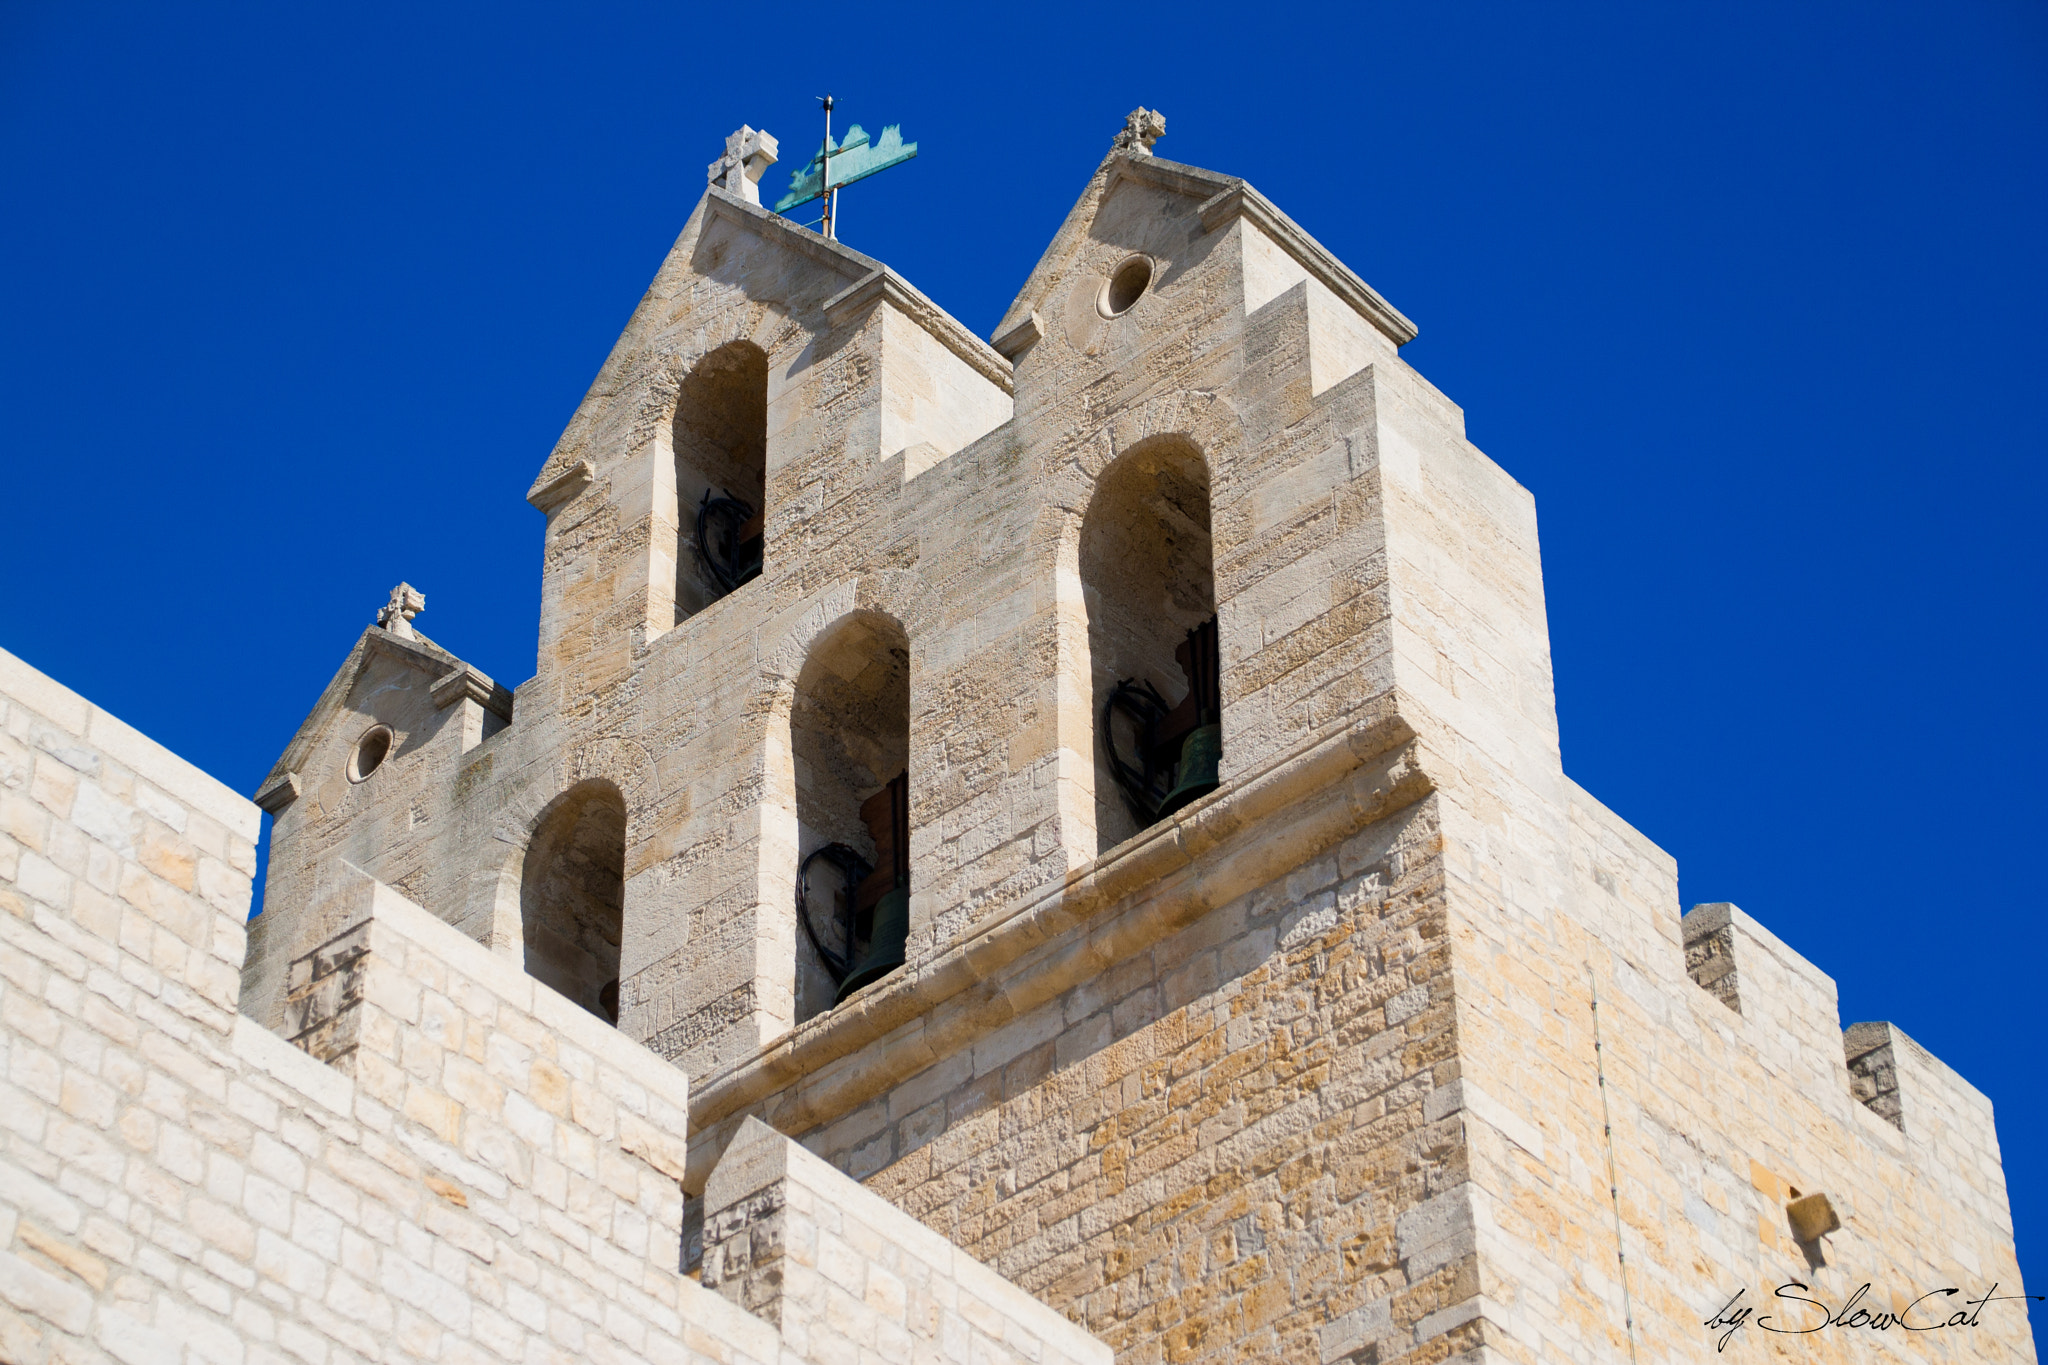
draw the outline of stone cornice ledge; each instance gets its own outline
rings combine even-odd
[[[1396,346],[1406,346],[1415,339],[1416,325],[1333,254],[1261,193],[1240,180],[1200,207],[1203,228],[1212,231],[1239,217],[1254,224],[1332,293],[1350,305]]]
[[[881,262],[780,215],[714,186],[706,189],[703,205],[708,214],[721,217],[756,231],[820,263],[859,277],[883,267]]]
[[[1351,306],[1398,346],[1414,340],[1418,327],[1297,223],[1243,179],[1155,157],[1123,155],[1111,167],[1104,194],[1123,178],[1204,200],[1196,211],[1204,232],[1212,232],[1241,217],[1255,224],[1321,283]]]
[[[430,695],[437,708],[445,708],[462,700],[472,701],[509,722],[513,713],[513,695],[488,676],[470,665],[463,663],[431,684]]]
[[[295,771],[287,771],[266,781],[252,799],[259,808],[273,815],[279,814],[302,794],[302,785],[299,773]]]
[[[595,467],[589,459],[580,459],[560,468],[552,474],[545,474],[537,480],[527,495],[527,501],[537,509],[547,513],[576,496],[595,481]]]
[[[1257,226],[1319,281],[1386,335],[1398,347],[1410,342],[1418,335],[1418,327],[1312,236],[1247,183],[1240,182],[1204,203],[1198,211],[1204,228],[1212,231],[1240,217]]]
[[[882,263],[714,186],[705,192],[706,212],[725,218],[836,269],[860,271],[855,281],[826,300],[821,309],[835,327],[876,297],[885,299],[1007,394],[1015,392],[1010,361]]]
[[[692,1155],[692,1182],[700,1182],[715,1154],[712,1127],[785,1089],[798,1088],[766,1119],[783,1132],[797,1135],[846,1112],[1005,1023],[1142,950],[1436,789],[1422,743],[1389,697],[1368,715],[1339,723],[1041,892],[755,1053],[710,1074],[692,1089],[690,1134],[713,1139]]]
[[[828,322],[835,326],[846,325],[868,305],[879,300],[889,304],[926,331],[978,373],[1009,395],[1015,395],[1012,363],[988,343],[979,338],[887,267],[880,267],[826,300],[821,308]]]

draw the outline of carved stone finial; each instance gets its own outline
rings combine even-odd
[[[1127,151],[1135,155],[1150,155],[1153,143],[1166,132],[1166,122],[1164,114],[1140,106],[1128,115],[1124,126],[1113,141],[1113,151]]]
[[[760,204],[758,182],[768,167],[777,161],[778,141],[771,134],[744,125],[727,137],[724,155],[709,165],[707,179],[710,185],[723,188],[751,203]]]
[[[410,625],[410,619],[426,607],[424,595],[407,583],[402,582],[391,591],[387,605],[380,610],[377,617],[377,624],[394,635],[407,639],[418,638]]]

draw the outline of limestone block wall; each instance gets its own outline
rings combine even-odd
[[[0,652],[0,814],[0,1357],[12,1363],[121,1361],[121,1365],[344,1365],[356,1361],[655,1362],[778,1365],[857,1359],[874,1343],[818,1321],[799,1352],[777,1328],[678,1273],[686,1091],[683,1074],[372,878],[349,870],[335,888],[347,922],[335,940],[292,964],[289,1011],[304,1051],[236,1011],[256,807],[13,658]],[[927,1233],[900,1249],[884,1231],[858,1246],[890,1265],[934,1261]],[[953,1293],[946,1274],[933,1275],[932,1293]],[[811,1186],[829,1199],[832,1173]]]
[[[0,1354],[11,1361],[225,1362],[555,1358],[777,1361],[776,1336],[682,1278],[650,1248],[650,1236],[673,1258],[679,1202],[674,1182],[620,1144],[615,1111],[632,1106],[633,1086],[597,1088],[635,1047],[604,1030],[599,1061],[556,1037],[432,951],[444,947],[504,973],[486,952],[382,888],[378,927],[408,952],[372,978],[361,1007],[379,1019],[352,1081],[236,1013],[238,974],[258,813],[254,806],[12,658],[0,655],[8,734],[0,778],[10,814],[1,901],[5,1132],[0,1207]],[[637,1067],[665,1093],[664,1121],[681,1115],[682,1076],[642,1052]],[[404,940],[400,920],[432,946]]]
[[[501,733],[512,701],[503,689],[424,637],[404,638],[370,625],[356,643],[316,709],[317,724],[296,737],[258,798],[275,816],[265,895],[286,913],[253,921],[245,968],[243,1011],[274,1030],[280,1027],[284,975],[292,959],[324,941],[340,927],[312,913],[324,900],[322,881],[340,860],[375,866],[381,877],[415,903],[432,907],[479,941],[514,947],[490,898],[468,894],[464,859],[451,853],[467,833],[462,814],[472,785],[460,775],[490,768],[493,751],[466,758],[485,739]],[[390,750],[367,780],[356,780],[350,758],[365,733],[379,725],[390,733]]]
[[[906,627],[918,654],[916,708],[975,689],[998,718],[1017,700],[1000,663],[1031,647],[1006,637],[1018,613],[1003,554],[1029,527],[989,535],[1015,480],[1000,439],[976,441],[1009,416],[1008,363],[876,264],[713,193],[700,206],[535,488],[548,519],[539,675],[520,688],[513,729],[440,762],[437,830],[409,825],[397,792],[360,824],[378,827],[379,847],[348,850],[360,865],[385,878],[423,856],[441,872],[421,902],[516,959],[521,859],[547,804],[579,781],[612,783],[629,809],[622,1025],[690,1066],[740,1055],[793,1022],[797,935],[791,908],[797,847],[786,735],[795,680],[813,643],[851,611],[882,611]],[[677,525],[695,513],[676,499],[671,425],[681,386],[701,357],[734,341],[757,346],[768,356],[766,573],[677,623],[673,593]],[[919,906],[957,884],[948,856],[983,864],[982,884],[1042,880],[1066,869],[1030,807],[1043,800],[1032,781],[1008,781],[1010,723],[1001,723],[991,756],[929,724],[914,758]],[[280,839],[280,866],[323,866],[336,845],[315,827],[291,825]],[[929,577],[963,579],[956,605],[939,611]],[[929,576],[911,569],[921,557],[942,562]]]
[[[1209,472],[1223,645],[1226,780],[1238,780],[1385,696],[1392,674],[1378,466],[1380,372],[1404,374],[1389,334],[1334,291],[1342,266],[1303,267],[1299,234],[1226,177],[1111,157],[1076,209],[1087,231],[1064,234],[1025,290],[1058,323],[1006,361],[877,265],[711,192],[692,219],[533,490],[548,520],[540,673],[520,688],[512,728],[435,754],[430,795],[366,784],[345,840],[334,826],[282,813],[274,882],[297,891],[338,851],[516,959],[521,860],[547,805],[580,781],[612,783],[629,812],[620,1026],[694,1071],[731,1063],[785,1033],[796,1019],[795,780],[786,734],[796,680],[815,645],[853,612],[885,613],[903,626],[911,652],[912,954],[929,954],[1093,861],[1104,789],[1076,546],[1094,482],[1120,453],[1148,439],[1187,441]],[[761,578],[672,625],[677,525],[670,424],[683,380],[700,358],[737,340],[768,356],[766,568]],[[1124,316],[1101,318],[1095,301],[1107,272],[1137,251],[1155,264],[1154,284]]]
[[[1706,1320],[1735,1295],[1782,1326],[1811,1326],[1819,1311],[1773,1300],[1778,1286],[1795,1281],[1837,1309],[1870,1282],[1869,1310],[1895,1314],[1928,1290],[2021,1292],[1993,1116],[1982,1094],[1913,1045],[1914,1073],[1898,1072],[1898,1092],[1924,1119],[1901,1133],[1853,1086],[1832,981],[1735,906],[1703,905],[1680,920],[1671,859],[1586,794],[1571,786],[1571,897],[1544,907],[1498,891],[1452,897],[1464,1124],[1472,1161],[1471,1213],[1482,1269],[1481,1294],[1468,1311],[1499,1360],[1716,1358]],[[2026,1303],[1994,1303],[1969,1331],[1912,1333],[1910,1351],[1920,1359],[2033,1360]],[[1878,1359],[1906,1332],[1837,1332],[1801,1339],[1822,1359]],[[1825,1193],[1844,1225],[1815,1243],[1800,1243],[1785,1208],[1795,1196]],[[1857,1025],[1848,1042],[1877,1035],[1899,1055],[1909,1042],[1887,1025]],[[1916,1326],[1944,1320],[1955,1305],[1940,1295],[1938,1310],[1922,1304]],[[1767,1351],[1763,1330],[1749,1326],[1740,1350]]]
[[[1849,1040],[1923,1118],[1912,1143],[1855,1096],[1827,980],[1738,912],[1724,913],[1746,981],[1778,991],[1740,1016],[1687,975],[1672,860],[1574,788],[1571,900],[1540,916],[1502,900],[1489,828],[1459,808],[1455,766],[1410,743],[1393,765],[1356,769],[1341,821],[1316,804],[1249,807],[1257,785],[1177,818],[1170,830],[1111,855],[1010,945],[994,927],[743,1065],[714,1074],[697,1094],[692,1179],[714,1178],[720,1149],[757,1114],[1071,1315],[1132,1360],[1206,1361],[1272,1355],[1321,1361],[1528,1360],[1715,1359],[1705,1319],[1741,1287],[1755,1305],[1793,1278],[1841,1302],[1872,1278],[1886,1312],[1941,1284],[2020,1292],[1991,1113],[1978,1094],[1888,1026],[1857,1026]],[[1995,1329],[1914,1345],[1932,1359],[2029,1359],[2026,1306],[2008,1303]],[[1846,1225],[1814,1246],[1796,1242],[1785,1205],[1809,1193],[1827,1193]],[[1879,1358],[1847,1337],[1812,1346],[1821,1359]],[[712,1221],[703,1233],[707,1257],[734,1234]],[[1326,771],[1299,777],[1299,792],[1330,792]]]
[[[844,1118],[815,1137],[824,1152],[849,1147],[850,1171],[889,1159],[869,1183],[1034,1291],[1065,1305],[1129,1361],[1333,1359],[1375,1341],[1387,1360],[1406,1358],[1390,1336],[1429,1352],[1458,1350],[1461,1333],[1444,1334],[1445,1315],[1473,1293],[1477,1271],[1471,1239],[1442,1215],[1444,1197],[1464,1179],[1461,1143],[1443,1120],[1442,1089],[1457,1077],[1441,924],[1442,901],[1433,818],[1425,805],[1345,842],[994,1032],[895,1093]]]
[[[1373,1344],[1384,1361],[1411,1357],[1386,1345],[1399,1332],[1422,1360],[1459,1348],[1474,1331],[1454,1310],[1477,1291],[1476,1246],[1446,1198],[1465,1184],[1463,1147],[1447,1099],[1458,1077],[1439,840],[1425,759],[1393,727],[1355,729],[1325,750],[1304,753],[1104,858],[1085,880],[985,929],[844,1010],[807,1023],[755,1064],[719,1072],[696,1094],[692,1168],[715,1203],[718,1153],[757,1114],[1102,1337],[1124,1361],[1339,1358]],[[724,1238],[713,1210],[705,1227],[706,1266]]]
[[[706,1187],[704,1281],[777,1327],[793,1350],[822,1360],[834,1358],[836,1343],[858,1342],[862,1358],[926,1364],[1012,1361],[1046,1365],[1112,1365],[1111,1349],[886,1201],[862,1188],[788,1138],[752,1119],[729,1145]]]
[[[1010,420],[1014,406],[1010,392],[987,381],[919,322],[892,308],[880,314],[883,330],[883,372],[878,454],[884,459],[905,452],[903,479],[908,480]]]
[[[2006,1278],[2013,1258],[1996,1142],[1982,1098],[1885,1025],[1842,1033],[1827,978],[1732,908],[1680,921],[1673,862],[1565,777],[1559,751],[1535,510],[1529,494],[1465,437],[1462,412],[1398,358],[1413,326],[1239,180],[1122,153],[1104,161],[998,331],[998,358],[878,266],[709,194],[533,489],[549,520],[540,675],[520,689],[515,724],[446,758],[437,914],[515,961],[520,860],[550,802],[580,782],[610,783],[628,811],[621,1030],[692,1071],[691,1190],[751,1117],[792,1135],[1140,1360],[1205,1361],[1276,1352],[1319,1361],[1706,1358],[1705,1296],[1806,1264],[1813,1273]],[[1206,470],[1223,671],[1222,789],[1122,843],[1105,823],[1081,534],[1091,499],[1117,459],[1162,442]],[[909,651],[912,931],[905,969],[817,1019],[796,1019],[794,692],[807,661],[857,613],[897,621]],[[769,356],[767,565],[762,577],[676,623],[668,430],[682,374],[734,340]],[[1793,1188],[1832,1196],[1847,1225],[1819,1249],[1790,1243],[1783,1210]],[[1126,311],[1099,305],[1110,276],[1141,257],[1153,282]],[[361,865],[380,876],[422,855],[413,830]]]

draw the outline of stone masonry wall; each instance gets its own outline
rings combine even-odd
[[[915,1365],[964,1365],[1018,1359],[1038,1365],[1112,1365],[1111,1349],[886,1201],[856,1184],[793,1141],[752,1120],[729,1146],[705,1190],[707,1242],[703,1280],[776,1326],[794,1351],[830,1361],[837,1340],[853,1339],[881,1359]]]
[[[1714,1360],[1720,1335],[1704,1326],[1732,1297],[1785,1330],[1814,1327],[1820,1310],[1774,1297],[1784,1284],[1839,1310],[1867,1283],[1866,1313],[1900,1314],[1920,1295],[1950,1287],[1908,1319],[1919,1328],[1944,1321],[1965,1297],[2021,1293],[1993,1114],[1983,1096],[1888,1025],[1841,1026],[1833,982],[1738,908],[1720,903],[1677,915],[1675,866],[1665,853],[1570,783],[1572,890],[1548,906],[1486,888],[1489,855],[1469,858],[1452,902],[1465,1130],[1470,1148],[1482,1291],[1471,1307],[1480,1337],[1502,1362],[1572,1359]],[[1812,1336],[1775,1337],[1751,1321],[1718,1358],[1759,1359],[1791,1342],[1799,1360],[2031,1361],[2034,1355],[2025,1302],[1988,1304],[1977,1327],[1945,1331],[1827,1329]],[[1905,1130],[1853,1083],[1844,1045],[1918,1056],[1890,1077],[1905,1102]],[[1826,1194],[1842,1227],[1801,1243],[1786,1209],[1797,1196]],[[1447,844],[1483,851],[1468,815],[1446,800]]]
[[[1457,1126],[1441,1122],[1440,1089],[1457,1078],[1436,831],[1426,803],[1364,833],[1030,1013],[815,1136],[818,1151],[840,1156],[880,1192],[1024,1286],[1062,1305],[1115,1348],[1124,1365],[1271,1359],[1326,1361],[1379,1342],[1382,1361],[1430,1358],[1460,1343],[1439,1339],[1437,1319],[1476,1287],[1472,1247],[1437,1201],[1465,1178]]]
[[[677,1272],[686,1092],[682,1074],[386,887],[357,872],[340,877],[334,895],[351,920],[336,941],[295,966],[292,1012],[304,1042],[335,1057],[331,1067],[236,1012],[257,811],[250,803],[0,651],[0,1193],[0,1357],[13,1365],[110,1361],[131,1365],[349,1365],[361,1361],[793,1365],[862,1359],[875,1343],[816,1324],[801,1355],[772,1327]]]
[[[882,612],[902,625],[911,650],[911,955],[938,949],[1070,876],[1096,856],[1101,761],[1076,546],[1094,482],[1125,449],[1156,436],[1197,448],[1209,475],[1224,669],[1225,779],[1235,780],[1382,697],[1391,678],[1385,543],[1376,510],[1374,406],[1386,376],[1415,389],[1390,337],[1329,291],[1342,266],[1309,275],[1276,219],[1202,212],[1206,200],[1248,193],[1228,177],[1116,155],[1097,168],[1073,220],[1024,288],[1048,329],[1011,359],[998,355],[868,260],[712,191],[700,202],[533,491],[548,516],[539,665],[505,731],[436,750],[424,792],[406,767],[346,795],[359,837],[346,848],[326,799],[351,738],[383,699],[364,688],[310,723],[334,732],[306,749],[308,793],[279,815],[272,883],[303,886],[339,851],[478,939],[516,954],[518,868],[540,810],[574,782],[603,776],[622,791],[629,811],[620,1024],[697,1075],[742,1059],[794,1025],[796,825],[788,730],[794,690],[812,645],[852,612]],[[767,562],[761,577],[674,625],[666,551],[677,520],[661,489],[678,389],[700,358],[738,339],[768,354]],[[1093,302],[1110,271],[1137,251],[1155,262],[1154,283],[1124,315],[1104,319]],[[904,451],[892,448],[906,422],[926,437]]]
[[[1120,850],[1094,875],[1131,890],[1127,900],[1092,901],[1077,887],[1071,910],[1047,915],[1071,927],[1003,966],[1001,948],[984,941],[964,945],[973,984],[898,1028],[822,1064],[801,1051],[859,1023],[858,1014],[800,1028],[787,1083],[751,1109],[733,1111],[724,1095],[753,1078],[732,1070],[704,1097],[692,1164],[704,1168],[733,1131],[733,1112],[759,1114],[1022,1286],[1055,1303],[1131,1361],[1434,1359],[1460,1343],[1458,1306],[1477,1290],[1472,1237],[1444,1196],[1464,1184],[1462,1140],[1445,1102],[1458,1077],[1436,816],[1409,750],[1334,781],[1296,764],[1300,805],[1259,813],[1260,781]],[[953,969],[943,958],[891,987],[901,1000],[938,987]],[[1179,869],[1159,860],[1173,846],[1193,853]],[[887,993],[866,1008],[894,1017]],[[720,1232],[706,1226],[707,1264]]]
[[[1144,1362],[1709,1359],[1704,1320],[1726,1294],[1806,1273],[1835,1292],[1860,1266],[1889,1285],[2018,1279],[1994,1125],[1982,1096],[1886,1024],[1841,1031],[1831,982],[1733,906],[1679,916],[1672,860],[1568,780],[1560,756],[1534,498],[1465,438],[1463,413],[1398,357],[1414,328],[1242,182],[1130,152],[1105,159],[999,329],[1000,364],[873,263],[708,193],[533,490],[548,516],[540,677],[522,687],[514,726],[446,754],[419,826],[395,782],[380,808],[379,877],[430,863],[461,897],[428,908],[505,951],[506,899],[539,811],[570,783],[603,776],[627,798],[624,1030],[693,1069],[689,1183],[710,1194],[722,1152],[755,1118],[791,1135]],[[1097,856],[1099,761],[1080,532],[1094,489],[1122,455],[1156,438],[1200,450],[1209,478],[1226,737],[1218,792]],[[815,643],[855,611],[894,617],[910,644],[913,924],[906,967],[815,1019],[794,1019],[792,692]],[[670,629],[662,474],[677,382],[710,349],[744,337],[770,355],[768,565],[762,577]],[[785,1204],[706,1224],[716,1274],[760,1305],[784,1301],[770,1273],[730,1267],[781,1266]],[[330,960],[298,985],[309,1046],[358,1050],[350,943],[321,934]],[[1792,1191],[1828,1193],[1845,1226],[1809,1247],[1788,1240]],[[1958,1358],[2027,1358],[2023,1309],[1990,1334],[1929,1346]],[[1115,316],[1096,304],[1111,274],[1143,255],[1154,283]],[[888,449],[914,418],[946,443]]]

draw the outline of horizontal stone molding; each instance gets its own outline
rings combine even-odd
[[[1043,320],[1036,311],[1030,311],[1017,323],[995,336],[992,343],[997,351],[1014,361],[1017,356],[1043,338],[1045,331]]]
[[[1014,395],[1013,367],[1005,356],[971,332],[891,270],[879,268],[828,299],[822,307],[828,321],[837,326],[850,322],[872,303],[885,302],[917,324],[978,373],[1007,395]]]
[[[595,467],[588,459],[577,461],[538,481],[527,495],[527,502],[547,514],[577,495],[595,482]]]
[[[792,1091],[776,1114],[777,1127],[799,1133],[829,1121],[1079,983],[1110,968],[1365,827],[1436,790],[1422,743],[1396,707],[1387,703],[1374,713],[1331,727],[1243,779],[1201,800],[1071,875],[1063,884],[1024,901],[755,1053],[706,1077],[695,1086],[689,1127],[696,1135],[780,1091]],[[713,1152],[692,1151],[691,1181],[702,1180]]]
[[[842,1335],[858,1341],[907,1339],[909,1359],[985,1362],[989,1365],[1114,1365],[1110,1347],[894,1205],[838,1172],[832,1165],[757,1120],[749,1120],[732,1141],[706,1186],[704,1283],[770,1323],[796,1344]]]
[[[463,664],[432,684],[430,693],[436,706],[442,708],[464,701],[472,701],[509,722],[513,711],[513,697],[511,692],[471,665]]]
[[[282,811],[303,793],[299,772],[287,771],[269,780],[257,792],[253,798],[254,803],[264,811],[274,815]]]
[[[1125,155],[1114,164],[1105,194],[1121,178],[1204,199],[1197,212],[1204,231],[1212,232],[1242,218],[1257,226],[1310,274],[1400,347],[1418,336],[1417,326],[1283,211],[1244,180],[1151,156]]]
[[[1006,394],[1015,393],[1010,361],[884,264],[715,187],[706,190],[704,210],[767,236],[837,269],[858,268],[860,277],[825,301],[821,310],[835,327],[872,301],[885,300]]]

